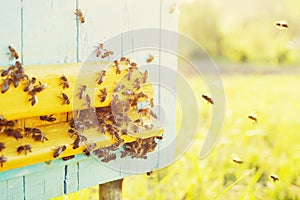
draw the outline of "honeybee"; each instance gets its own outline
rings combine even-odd
[[[69,105],[70,103],[69,97],[64,93],[62,93],[62,97],[61,98],[63,101],[62,105],[66,105],[65,104]]]
[[[24,88],[24,92],[31,91],[33,90],[35,82],[36,82],[36,78],[34,77],[32,77],[30,81],[29,79],[28,85]]]
[[[113,51],[105,51],[107,52],[103,52],[105,53],[101,56],[102,58],[103,59],[111,55],[113,55]]]
[[[99,57],[102,53],[104,47],[103,43],[99,43],[99,45],[97,47],[96,57]]]
[[[79,96],[79,99],[82,99],[85,91],[86,91],[87,87],[86,85],[83,85],[80,89],[79,93],[75,96]]]
[[[53,155],[54,157],[55,158],[61,155],[63,151],[67,150],[66,149],[66,146],[64,145],[62,146],[58,146],[55,150]]]
[[[3,142],[0,142],[0,152],[7,147],[5,145]]]
[[[270,174],[270,178],[274,181],[273,182],[279,181],[279,177],[277,175],[273,174],[271,176]]]
[[[146,69],[145,72],[143,74],[142,83],[146,83],[148,79],[148,72]]]
[[[0,166],[3,167],[3,165],[6,161],[7,163],[7,158],[2,155],[1,157],[0,155]]]
[[[214,103],[213,99],[206,95],[202,95],[202,99],[203,97],[208,103],[213,104],[214,104]]]
[[[125,62],[127,66],[128,65],[131,63],[131,62],[129,58],[125,57],[121,57],[120,60],[121,62]]]
[[[80,147],[83,143],[87,141],[87,138],[85,136],[81,135],[77,135],[77,136],[73,144],[73,149],[76,149]]]
[[[11,78],[7,78],[7,80],[6,78],[2,87],[1,93],[5,93],[10,87],[10,84],[14,82],[13,81]]]
[[[73,13],[78,17],[76,18],[79,18],[81,24],[83,24],[85,22],[85,18],[82,11],[80,10],[82,9],[75,9],[77,10]]]
[[[62,157],[63,162],[64,161],[67,161],[72,159],[76,156],[74,155],[69,155],[71,156]]]
[[[37,134],[33,134],[32,137],[34,140],[35,141],[40,141],[44,143],[45,140],[49,140],[48,139],[44,133],[39,133]]]
[[[153,173],[153,171],[150,171],[146,173],[147,176],[151,176]]]
[[[275,24],[276,26],[282,29],[287,29],[288,27],[288,25],[286,21],[277,21]]]
[[[155,58],[152,54],[149,54],[146,60],[147,64],[148,63],[152,62]]]
[[[104,102],[106,100],[107,94],[107,89],[105,88],[102,90],[100,89],[101,94],[99,95],[98,95],[100,99],[100,102]]]
[[[111,154],[110,154],[105,157],[100,161],[104,162],[108,162],[116,159],[116,155],[117,154],[113,153]]]
[[[239,156],[238,158],[237,154],[233,153],[231,156],[232,161],[236,163],[241,164],[243,163],[243,161]]]
[[[136,78],[133,84],[133,87],[138,90],[141,88],[140,81],[138,78]]]
[[[90,142],[87,144],[86,143],[86,148],[82,151],[86,154],[84,155],[90,156],[91,153],[94,148],[96,148],[96,143]]]
[[[54,115],[52,114],[48,116],[47,115],[41,116],[40,115],[40,120],[44,121],[53,122],[57,119],[55,117],[51,117]]]
[[[175,2],[169,10],[169,14],[175,13],[173,12],[176,11],[178,15],[182,13],[180,11],[177,4]]]
[[[98,85],[99,85],[105,81],[105,79],[106,71],[102,70],[104,71],[101,71],[100,76],[97,80]]]
[[[152,97],[150,100],[150,107],[153,108],[154,106],[154,99]]]
[[[32,147],[28,144],[24,144],[26,145],[22,145],[17,148],[18,155],[19,154],[23,151],[25,152],[25,155],[27,155],[27,151],[32,152],[31,149],[32,151]]]
[[[252,120],[257,123],[258,122],[258,118],[256,113],[252,112],[248,115],[248,118]]]
[[[118,61],[116,60],[114,61],[114,65],[116,68],[116,74],[121,74],[121,72]]]
[[[60,77],[61,82],[62,81],[59,85],[63,85],[63,89],[68,88],[70,87],[70,83],[67,78],[63,75]]]
[[[19,57],[18,53],[17,52],[12,46],[8,46],[9,50],[11,53],[11,58],[13,58],[18,59]]]
[[[37,98],[36,94],[31,94],[31,98],[28,100],[30,101],[32,106],[33,106],[38,102],[38,98]]]

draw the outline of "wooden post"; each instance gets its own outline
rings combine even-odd
[[[109,182],[103,184],[99,184],[99,200],[121,200],[122,198],[122,185],[123,179],[118,179],[120,180],[117,180]]]

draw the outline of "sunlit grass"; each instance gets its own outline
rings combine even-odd
[[[145,174],[130,177],[125,179],[123,185],[123,198],[128,200],[141,199],[211,199],[217,198],[222,199],[300,199],[300,98],[299,85],[300,75],[281,75],[224,75],[223,80],[226,96],[226,117],[222,137],[211,154],[202,160],[198,157],[204,136],[209,126],[210,120],[206,117],[210,117],[211,107],[200,97],[206,90],[201,80],[191,79],[190,83],[193,88],[198,99],[200,108],[199,115],[206,122],[201,124],[199,133],[192,146],[177,162],[168,167],[157,171],[150,178]],[[73,194],[68,199],[98,199],[97,188],[86,190]],[[231,153],[236,153],[245,163],[238,164],[231,161]],[[254,111],[258,114],[258,123],[254,123],[247,118],[249,113]],[[270,178],[271,173],[279,176],[279,182],[273,182]],[[183,128],[188,129],[189,125],[181,124]],[[195,108],[191,104],[191,109]]]

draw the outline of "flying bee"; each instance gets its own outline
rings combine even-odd
[[[18,59],[19,57],[18,53],[17,52],[12,46],[8,46],[9,50],[11,53],[11,58],[13,58]]]
[[[100,102],[104,102],[106,99],[108,92],[107,94],[107,89],[105,88],[102,90],[100,89],[101,94],[97,96],[100,98]]]
[[[32,94],[30,99],[28,100],[30,101],[32,106],[34,106],[38,101],[37,96],[34,94]]]
[[[13,83],[13,80],[10,78],[7,79],[6,78],[2,87],[1,93],[4,93],[10,88],[10,84]]]
[[[69,97],[64,93],[62,93],[62,97],[60,97],[63,101],[62,105],[66,105],[65,104],[69,105],[70,103]]]
[[[0,152],[7,147],[5,145],[3,142],[0,142]]]
[[[85,18],[83,12],[82,13],[81,9],[76,9],[76,11],[74,13],[80,21],[81,25],[82,24],[85,22]]]
[[[147,64],[148,63],[152,62],[155,58],[152,54],[149,54],[146,60]]]
[[[276,26],[282,29],[287,29],[288,27],[288,25],[286,21],[277,21],[275,24]]]
[[[99,43],[99,45],[97,47],[96,57],[99,57],[102,53],[104,47],[103,43]]]
[[[214,104],[214,103],[213,99],[206,95],[202,95],[202,99],[203,97],[208,103],[213,104]]]
[[[142,83],[146,83],[148,79],[148,72],[146,69],[144,73],[143,72]]]
[[[279,177],[277,175],[273,174],[271,176],[270,174],[270,178],[274,181],[273,182],[279,181]]]
[[[57,119],[54,117],[53,118],[53,114],[52,114],[48,116],[47,115],[41,116],[40,115],[40,120],[44,121],[53,122]]]
[[[182,14],[181,13],[179,9],[177,4],[175,2],[169,10],[169,14],[175,13],[174,12],[175,10],[178,15]]]
[[[61,82],[62,81],[59,85],[63,85],[63,89],[71,87],[70,86],[70,82],[68,80],[65,75],[62,75],[60,78]]]
[[[25,154],[26,155],[27,155],[27,151],[32,152],[32,147],[28,144],[24,144],[26,145],[22,145],[17,148],[17,150],[18,154],[22,153],[24,150]]]
[[[53,156],[55,158],[59,156],[66,150],[66,146],[64,145],[62,146],[58,146],[55,150]]]
[[[150,171],[145,174],[148,176],[148,177],[152,175],[153,173],[153,171]]]
[[[82,99],[84,95],[85,90],[86,92],[87,86],[85,85],[83,85],[80,89],[79,93],[75,96],[79,96],[79,99]]]
[[[107,52],[103,52],[105,53],[101,56],[102,58],[103,59],[110,56],[111,55],[113,55],[113,51],[105,51]]]
[[[31,91],[33,90],[35,82],[36,82],[36,78],[34,77],[32,77],[31,80],[28,81],[28,85],[24,88],[24,92]]]
[[[243,164],[243,160],[238,156],[236,155],[238,154],[233,153],[231,156],[231,160],[236,163],[239,164]]]
[[[100,72],[100,75],[98,79],[97,80],[98,85],[102,84],[105,80],[106,72],[106,70],[105,72],[104,70]]]
[[[252,112],[248,115],[248,118],[252,120],[253,122],[257,123],[258,122],[258,118],[256,113]]]
[[[3,167],[3,165],[6,161],[7,163],[7,158],[2,155],[1,157],[0,155],[0,166]]]

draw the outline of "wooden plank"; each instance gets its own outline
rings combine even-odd
[[[5,66],[14,63],[14,60],[9,60],[10,58],[8,46],[11,45],[18,53],[20,57],[22,56],[21,35],[21,1],[17,0],[13,0],[11,1],[5,2],[5,6],[1,6],[0,8],[0,12],[2,16],[6,16],[0,18],[0,25],[1,29],[0,38],[0,66],[3,65]]]
[[[78,36],[78,49],[79,53],[78,57],[78,61],[83,62],[93,51],[94,55],[97,44],[105,41],[113,36],[122,32],[123,15],[122,4],[122,0],[100,1],[92,1],[78,0],[78,8],[81,9],[84,14],[85,18],[85,23],[82,24],[78,23],[78,29],[79,27]],[[120,55],[121,51],[121,37],[116,37],[112,43],[106,44],[103,46],[109,50],[113,50],[115,55]],[[95,56],[94,59],[98,59]]]
[[[63,1],[57,0],[32,0],[23,2],[23,23],[24,31],[23,29],[24,53],[24,58],[23,62],[28,65],[37,64],[42,64],[65,63],[76,62],[76,49],[77,45],[76,40],[76,19],[74,12],[76,8],[76,1],[70,0]]]
[[[0,199],[20,199],[24,199],[23,182],[23,177],[18,177],[16,178],[15,178],[7,180],[0,182]]]
[[[25,196],[26,200],[47,199],[64,194],[64,177],[65,175],[64,170],[64,166],[59,166],[61,167],[50,168],[45,172],[41,172],[30,174],[26,176],[25,177]]]

